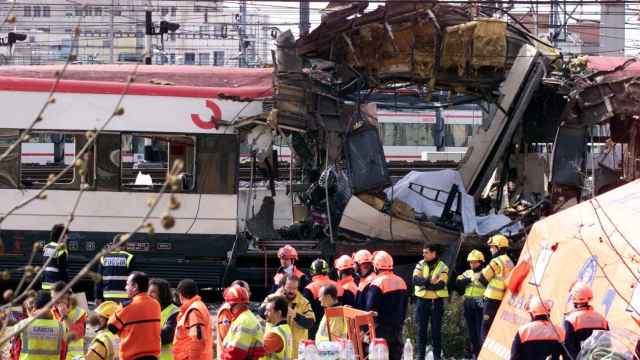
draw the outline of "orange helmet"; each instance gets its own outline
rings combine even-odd
[[[393,258],[385,251],[376,251],[373,258],[373,263],[374,267],[378,270],[393,270]]]
[[[373,262],[373,257],[371,253],[367,250],[363,249],[356,252],[353,257],[355,263],[358,264],[369,263]]]
[[[353,259],[348,255],[343,255],[336,259],[334,263],[334,267],[339,271],[347,270],[349,269],[353,269]]]
[[[571,293],[572,299],[573,297],[573,302],[578,304],[587,303],[593,298],[593,292],[590,286],[583,282],[577,282],[572,288]]]
[[[549,315],[552,307],[551,303],[548,301],[544,301],[539,298],[541,297],[534,297],[530,302],[528,306],[528,310],[533,316],[548,315]]]
[[[238,285],[233,285],[225,289],[223,296],[224,300],[231,305],[238,304],[249,304],[249,295],[246,289]]]
[[[298,260],[298,256],[297,252],[295,248],[289,245],[285,245],[278,250],[278,258],[283,258],[287,259]]]

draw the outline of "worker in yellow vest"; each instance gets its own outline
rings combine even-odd
[[[483,296],[484,307],[483,308],[482,335],[482,343],[485,340],[498,309],[506,291],[506,280],[514,266],[513,262],[507,254],[509,243],[509,239],[501,234],[491,236],[487,243],[493,256],[489,264],[482,269],[480,276],[480,282],[487,287]]]
[[[347,339],[348,326],[344,318],[335,318],[328,320],[325,312],[325,314],[321,320],[315,338],[316,343],[324,341],[335,341],[338,339]],[[320,299],[322,307],[325,309],[342,305],[338,302],[338,292],[336,286],[329,284],[321,287],[320,290]],[[329,327],[327,327],[327,322],[329,323]]]
[[[86,311],[77,304],[76,300],[71,297],[71,292],[62,293],[67,283],[60,281],[55,283],[51,291],[52,298],[60,298],[51,311],[54,318],[65,325],[69,332],[69,341],[67,351],[67,360],[71,360],[76,357],[80,357],[84,355],[84,339],[86,331],[86,322],[88,315]]]
[[[64,360],[66,357],[66,343],[67,331],[64,324],[54,319],[50,312],[44,310],[51,299],[51,294],[47,291],[39,291],[36,297],[34,314],[40,312],[42,313],[36,318],[32,315],[16,324],[14,328],[17,329],[22,328],[24,324],[29,323],[19,335],[20,349],[19,360]]]
[[[223,343],[222,360],[250,359],[258,359],[266,354],[263,341],[264,330],[255,314],[249,308],[249,295],[246,289],[238,285],[234,285],[224,290],[223,299],[230,305],[234,319],[225,338]]]
[[[294,359],[291,329],[287,322],[288,304],[285,298],[281,296],[270,296],[267,300],[265,314],[267,319],[267,323],[263,340],[266,356],[262,357],[263,360],[289,360]]]
[[[174,305],[169,282],[163,279],[157,278],[152,278],[149,283],[148,295],[155,299],[160,303],[161,309],[161,349],[160,360],[173,360],[173,346],[174,336],[177,324],[177,318],[179,311],[179,307]]]
[[[108,319],[117,311],[119,304],[112,301],[105,301],[98,306],[95,310],[95,314],[89,318],[89,323],[96,328],[96,334],[90,345],[85,355],[85,360],[118,360],[119,356],[119,338],[108,330],[107,329]]]
[[[427,338],[429,323],[431,326],[432,343],[434,359],[437,360],[441,359],[441,331],[444,309],[444,299],[449,297],[447,288],[448,274],[449,270],[446,264],[440,260],[440,256],[441,248],[436,245],[430,244],[423,247],[423,258],[415,267],[413,274],[414,293],[416,297],[416,318],[418,330],[416,341],[416,360],[424,360],[426,353]]]
[[[483,308],[483,295],[486,287],[480,281],[480,273],[485,259],[483,253],[475,249],[468,254],[467,258],[470,268],[457,277],[456,282],[457,287],[464,290],[464,299],[463,308],[468,330],[471,350],[474,360],[478,356],[482,345],[481,340],[481,332]]]

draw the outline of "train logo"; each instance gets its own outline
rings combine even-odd
[[[191,114],[191,119],[194,124],[199,128],[208,130],[209,129],[218,128],[218,124],[221,119],[221,111],[220,107],[211,100],[206,100],[205,106],[212,111],[212,115],[208,121],[202,120],[199,114]]]

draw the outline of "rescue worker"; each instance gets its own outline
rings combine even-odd
[[[324,285],[331,284],[337,287],[337,283],[328,277],[330,270],[328,262],[323,259],[317,259],[312,262],[310,269],[311,279],[312,281],[304,288],[303,295],[309,302],[313,310],[315,319],[321,319],[324,314],[323,309],[320,303],[319,292],[320,288]],[[318,321],[310,331],[310,338],[314,338],[318,327]],[[342,288],[338,288],[338,296],[342,296]]]
[[[90,344],[85,356],[85,360],[114,360],[118,359],[119,341],[117,337],[107,330],[107,324],[110,317],[117,311],[119,304],[112,301],[105,301],[95,309],[95,314],[90,317],[89,322],[96,329],[95,333],[96,333],[95,337]]]
[[[343,296],[338,299],[343,305],[354,307],[356,306],[356,297],[358,289],[354,279],[354,266],[353,259],[348,255],[343,255],[337,259],[336,258],[334,265],[338,273],[339,280],[337,281],[337,285],[343,289]]]
[[[177,291],[181,303],[175,337],[173,353],[176,360],[211,360],[213,357],[212,323],[209,311],[199,295],[198,287],[194,280],[190,279],[184,279],[178,284]]]
[[[366,295],[370,284],[377,275],[376,274],[373,267],[373,256],[367,249],[363,249],[356,252],[354,256],[354,262],[359,277],[358,290],[356,297],[356,309],[364,310],[366,306]]]
[[[404,280],[393,273],[393,259],[386,251],[376,251],[372,262],[377,273],[377,277],[372,281],[366,294],[366,302],[365,311],[373,311],[378,314],[375,318],[376,332],[376,336],[386,339],[389,349],[389,360],[400,360],[403,352],[403,345],[401,337],[404,322],[406,314],[407,300],[408,296],[407,291],[407,286]]]
[[[148,295],[149,279],[145,273],[136,271],[129,275],[126,284],[126,291],[131,301],[121,308],[108,320],[108,330],[120,338],[119,360],[154,360],[159,358],[161,350],[161,311],[160,304],[153,298]]]
[[[487,266],[482,269],[480,276],[480,282],[487,287],[483,296],[484,307],[483,308],[482,335],[482,343],[485,340],[498,309],[506,291],[506,280],[514,265],[512,261],[507,254],[507,250],[509,246],[509,239],[503,235],[499,234],[491,237],[488,242],[489,247],[493,257]]]
[[[289,273],[299,278],[300,289],[301,293],[309,283],[310,281],[306,274],[300,270],[295,265],[295,263],[298,259],[298,254],[296,249],[289,245],[285,245],[278,250],[278,257],[281,265],[274,276],[274,282],[271,289],[271,293],[275,293],[276,290],[282,286],[284,279]]]
[[[320,322],[317,334],[315,338],[316,342],[327,341],[335,341],[338,339],[346,339],[348,330],[347,325],[343,317],[329,319],[330,335],[327,326],[327,318],[325,314]],[[329,284],[321,287],[320,292],[320,300],[324,309],[343,305],[338,301],[337,288],[333,285]]]
[[[21,321],[31,316],[35,313],[35,301],[37,294],[35,291],[31,290],[23,301],[20,311],[12,311],[8,314],[9,318],[7,324],[7,325],[12,326]],[[20,354],[21,345],[20,338],[19,334],[12,337],[11,341],[11,345],[9,353],[11,360],[19,360]],[[2,321],[6,321],[3,318]]]
[[[173,360],[173,342],[177,324],[177,317],[180,309],[173,303],[173,299],[169,282],[163,279],[157,278],[152,278],[149,283],[148,295],[150,296],[160,303],[161,311],[161,319],[160,323],[161,327],[161,349],[160,360]]]
[[[475,359],[478,356],[482,346],[481,337],[481,333],[483,306],[483,295],[486,287],[480,283],[480,272],[482,269],[482,265],[485,259],[483,253],[475,249],[468,254],[467,258],[470,268],[457,277],[456,283],[457,287],[464,290],[464,298],[463,309],[464,315],[467,325],[469,336],[471,352]]]
[[[250,310],[248,306],[249,300],[249,295],[246,289],[238,285],[233,285],[225,290],[223,296],[225,301],[230,304],[234,319],[228,332],[224,339],[222,357],[223,360],[231,360],[258,359],[265,354],[263,339],[264,331],[258,319]]]
[[[59,281],[67,282],[68,280],[67,264],[68,258],[68,250],[66,244],[68,237],[68,233],[63,224],[57,224],[52,227],[49,241],[43,248],[43,264],[44,268],[42,276],[43,278],[41,286],[42,290],[51,290],[55,283]]]
[[[133,270],[134,266],[134,255],[124,250],[115,250],[101,257],[98,269],[98,273],[101,280],[96,285],[96,298],[98,303],[105,300],[109,300],[118,302],[122,302],[128,300],[127,292],[125,288],[128,277]]]
[[[576,359],[581,349],[581,343],[590,337],[594,330],[609,330],[608,323],[604,316],[594,310],[589,303],[593,297],[593,293],[591,287],[587,284],[583,282],[578,282],[572,287],[571,294],[575,310],[568,314],[564,320],[565,340],[565,345],[572,358]]]
[[[84,340],[86,329],[87,312],[78,305],[76,300],[71,297],[71,291],[63,292],[67,284],[59,280],[51,290],[51,298],[59,298],[57,302],[51,310],[54,319],[64,324],[68,332],[67,360],[71,360],[76,357],[80,357],[84,355]]]
[[[289,275],[286,279],[284,286],[277,291],[275,295],[280,295],[284,297],[288,304],[289,309],[287,315],[287,321],[292,332],[293,344],[293,354],[297,357],[298,347],[301,341],[309,339],[309,332],[314,326],[316,321],[315,316],[310,303],[299,291],[299,279],[293,275]]]
[[[424,360],[426,351],[428,330],[430,324],[434,359],[437,360],[441,359],[442,348],[441,343],[441,332],[444,309],[444,300],[449,296],[447,288],[448,274],[449,270],[446,264],[439,259],[441,249],[437,246],[432,244],[423,246],[423,260],[418,262],[413,272],[414,295],[416,296],[416,307],[415,316],[418,328],[416,342],[416,360]]]
[[[267,319],[267,323],[263,340],[266,355],[261,359],[266,360],[289,360],[294,359],[292,333],[287,321],[287,315],[289,310],[287,302],[285,298],[281,296],[271,296],[267,301],[265,313]]]
[[[512,344],[511,353],[511,360],[536,360],[545,359],[558,360],[564,354],[562,342],[564,341],[564,333],[561,327],[554,325],[550,320],[551,303],[547,301],[543,301],[538,297],[534,297],[529,304],[529,311],[532,321],[519,327]]]
[[[234,319],[233,315],[231,311],[231,305],[225,301],[222,306],[220,306],[217,312],[216,321],[216,358],[221,360],[222,352],[222,348],[223,342]],[[230,284],[232,285],[238,285],[246,289],[250,299],[250,288],[247,282],[242,280],[236,280]]]
[[[50,311],[45,310],[47,305],[51,300],[50,292],[41,290],[37,293],[34,305],[34,311],[28,318],[21,321],[15,325],[16,329],[21,328],[24,323],[32,321],[19,335],[21,344],[19,358],[21,360],[66,360],[66,341],[67,331],[64,324],[54,319]],[[33,319],[37,313],[41,313],[34,320]]]

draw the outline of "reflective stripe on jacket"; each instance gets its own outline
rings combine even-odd
[[[68,343],[68,347],[67,351],[66,360],[71,360],[75,357],[84,355],[84,332],[79,338],[75,340]],[[72,307],[67,316],[69,323],[74,324],[79,321],[86,321],[87,312],[83,309],[77,305]],[[84,317],[86,319],[81,319]]]
[[[212,326],[210,314],[208,309],[200,297],[196,295],[181,306],[178,316],[176,330],[174,338],[173,349],[174,359],[179,360],[211,360],[213,357],[213,349]],[[190,333],[192,329],[198,325],[200,332],[201,339],[194,339]]]
[[[145,293],[140,293],[135,295],[130,303],[120,309],[109,319],[108,326],[109,330],[113,333],[117,333],[120,339],[119,359],[123,360],[130,360],[145,356],[150,356],[159,357],[161,348],[161,325],[160,327],[161,313],[160,304],[154,299]]]
[[[27,325],[20,335],[21,343],[20,360],[59,360],[63,346],[63,342],[66,335],[66,331],[63,324],[53,319],[35,319],[31,324]],[[15,326],[21,326],[20,322]],[[29,321],[29,319],[24,319],[23,321]]]
[[[68,249],[64,245],[58,248],[58,243],[53,241],[46,244],[43,248],[43,264],[48,261],[49,258],[52,258],[44,269],[42,276],[42,284],[41,286],[43,290],[48,290],[52,289],[55,283],[59,281],[67,281],[67,268],[62,268],[62,264],[59,262],[59,258],[63,256],[68,256]]]
[[[413,273],[413,276],[422,277],[426,279],[429,283],[433,277],[445,283],[445,287],[442,289],[434,291],[432,290],[428,290],[423,286],[416,285],[414,288],[414,293],[416,297],[428,299],[443,298],[448,297],[448,291],[446,287],[446,283],[448,279],[448,268],[444,262],[440,261],[437,262],[432,271],[431,272],[427,261],[421,260],[416,266]]]
[[[225,355],[232,352],[242,353],[247,358],[252,358],[264,355],[264,348],[263,339],[264,331],[255,315],[247,309],[238,315],[232,324],[223,343],[223,359],[227,358]]]
[[[124,299],[128,298],[125,288],[127,279],[131,271],[131,263],[135,255],[125,251],[115,251],[101,257],[100,261],[101,269],[102,293],[104,299]]]
[[[104,360],[118,360],[119,344],[119,338],[107,330],[100,330],[96,335],[91,344],[89,348],[89,353],[95,351],[96,343],[99,343],[105,350],[105,354],[100,354],[96,353],[98,357]]]
[[[608,329],[608,323],[606,319],[600,314],[594,310],[590,306],[589,308],[576,310],[567,315],[566,319],[572,326],[574,331],[578,332],[577,331],[585,329],[600,330],[604,330]]]
[[[485,291],[486,287],[482,284],[478,278],[478,274],[476,274],[473,270],[469,269],[464,272],[457,279],[467,279],[471,280],[465,289],[464,296],[473,298],[478,297],[482,297]]]
[[[514,265],[511,259],[506,255],[504,254],[493,258],[487,266],[482,270],[482,274],[487,281],[489,282],[484,293],[484,297],[494,300],[501,300],[504,296],[506,288],[506,280]]]
[[[553,324],[547,320],[536,320],[522,326],[518,329],[518,333],[523,344],[532,341],[540,341],[553,340],[563,342],[564,340],[564,330],[560,327]]]
[[[276,353],[270,353],[260,359],[264,360],[290,360],[294,359],[292,339],[292,335],[291,330],[288,324],[284,324],[273,326],[271,324],[267,324],[265,334],[270,332],[275,334],[282,339],[283,347],[281,351]]]

